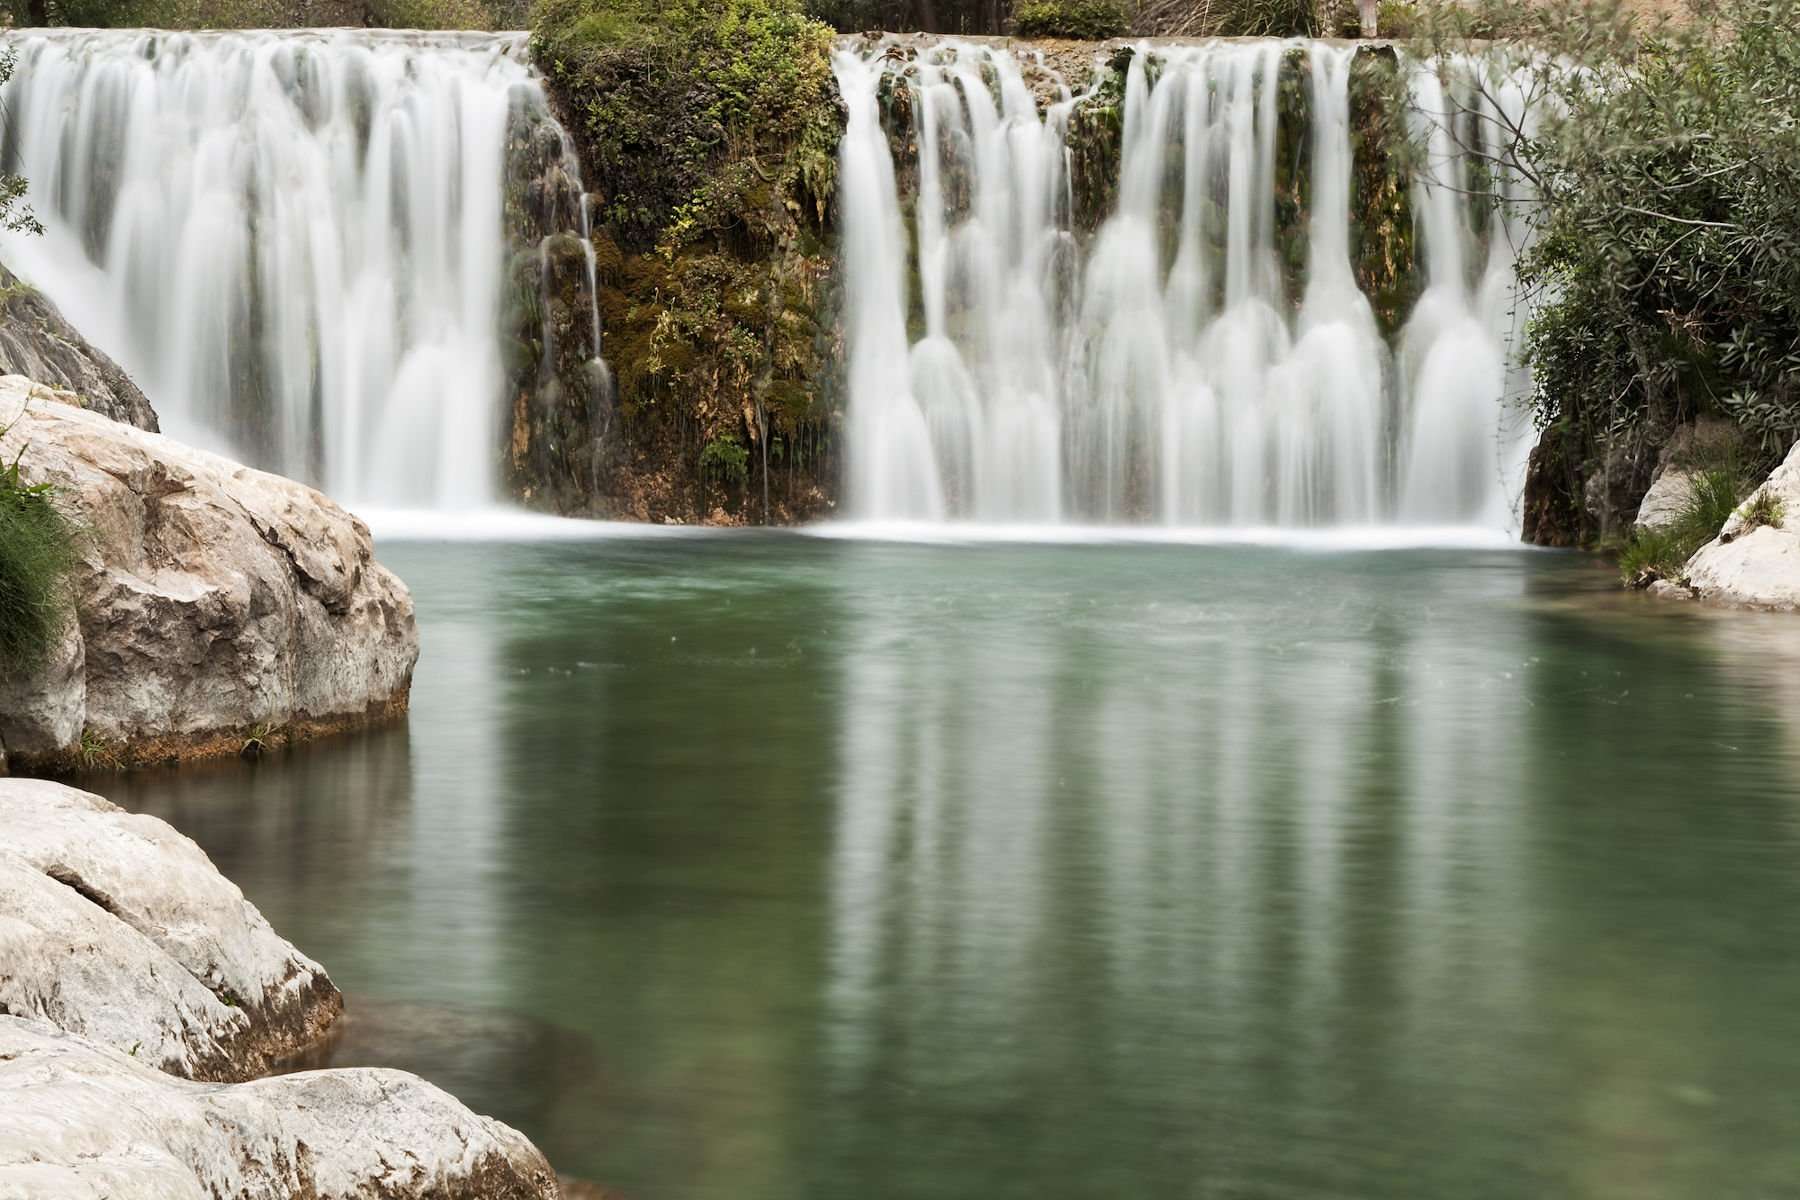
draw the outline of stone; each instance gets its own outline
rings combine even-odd
[[[306,1072],[223,1086],[189,1082],[164,1074],[123,1052],[32,1019],[0,1015],[0,1200],[97,1200],[128,1196],[136,1200],[289,1200],[426,1200],[557,1200],[558,1180],[540,1152],[521,1134],[500,1122],[475,1115],[441,1089],[403,1072],[373,1068]]]
[[[0,1012],[42,1018],[171,1073],[200,1080],[233,1081],[257,1077],[318,1042],[342,1010],[342,998],[321,967],[288,944],[193,842],[153,816],[131,814],[97,796],[45,780],[0,780]]]
[[[85,341],[48,298],[0,265],[0,375],[18,374],[73,394],[81,407],[152,432],[158,429],[157,417],[148,399],[112,359]],[[0,427],[13,415],[8,407],[0,405]]]
[[[1607,441],[1597,458],[1588,464],[1582,487],[1582,508],[1587,530],[1592,539],[1603,541],[1629,532],[1651,483],[1659,457],[1661,440],[1654,429],[1647,426],[1629,431]]]
[[[1679,427],[1662,449],[1651,483],[1639,506],[1633,527],[1637,531],[1651,531],[1672,526],[1691,503],[1695,478],[1707,465],[1728,462],[1739,452],[1742,436],[1731,422],[1715,417],[1701,417],[1696,422]]]
[[[1796,444],[1780,467],[1732,515],[1717,538],[1700,549],[1687,563],[1686,583],[1702,601],[1737,607],[1782,611],[1800,611],[1800,443]],[[1780,506],[1781,525],[1752,524],[1751,512],[1760,496],[1766,496]]]
[[[73,644],[60,648],[48,671],[17,679],[0,667],[0,737],[16,770],[67,767],[83,757],[126,765],[237,753],[252,737],[266,744],[372,724],[405,712],[418,646],[412,600],[403,583],[375,561],[368,527],[315,490],[78,408],[68,396],[19,377],[0,377],[0,412],[21,412],[0,439],[0,456],[18,457],[27,482],[52,484],[59,502],[85,530],[82,560],[73,575]]]

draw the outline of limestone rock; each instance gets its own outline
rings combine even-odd
[[[342,1009],[342,999],[321,968],[284,940],[194,843],[157,818],[129,813],[96,796],[44,780],[0,780],[0,1012],[39,1017],[177,1075],[206,1080],[248,1080],[317,1041]]]
[[[17,767],[54,765],[73,756],[82,732],[120,762],[153,761],[236,752],[251,731],[289,738],[361,725],[404,712],[418,650],[412,600],[402,582],[374,561],[368,527],[315,490],[74,407],[65,396],[18,377],[0,378],[0,412],[24,411],[0,440],[0,455],[19,455],[28,482],[48,482],[88,535],[73,590],[80,646],[59,656],[62,674],[0,680],[0,737]]]
[[[544,1158],[521,1134],[498,1122],[475,1115],[440,1089],[401,1071],[366,1069],[308,1072],[225,1086],[195,1084],[163,1074],[125,1054],[34,1020],[0,1015],[0,1200],[95,1200],[128,1196],[138,1200],[289,1200],[373,1200],[557,1200],[558,1182]]]
[[[1686,582],[1700,599],[1730,606],[1785,611],[1800,611],[1800,444],[1796,444],[1783,464],[1728,520],[1719,537],[1700,549],[1687,564]],[[1782,513],[1781,526],[1752,525],[1749,514],[1758,496],[1767,495],[1779,504]]]
[[[1663,448],[1648,490],[1639,507],[1633,527],[1640,532],[1672,526],[1691,502],[1695,476],[1709,463],[1719,463],[1728,459],[1741,441],[1741,435],[1729,421],[1711,417],[1703,417],[1694,423],[1680,427]]]
[[[0,266],[0,375],[18,374],[75,394],[81,407],[152,432],[158,429],[157,417],[146,397],[112,359],[85,341],[48,298]],[[11,409],[0,404],[0,426],[11,419]]]

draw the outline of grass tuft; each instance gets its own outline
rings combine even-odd
[[[1744,533],[1759,527],[1782,528],[1785,515],[1785,504],[1779,496],[1764,486],[1744,506],[1742,514]]]
[[[1659,580],[1681,581],[1688,561],[1702,547],[1717,537],[1737,508],[1743,494],[1743,479],[1735,469],[1724,467],[1699,472],[1692,478],[1689,500],[1674,522],[1660,529],[1635,531],[1620,551],[1620,573],[1626,585],[1643,588]]]
[[[11,463],[0,466],[0,675],[28,671],[38,665],[56,639],[66,616],[67,575],[78,560],[78,530],[57,506],[52,489],[47,484],[29,485],[22,480],[18,456]]]

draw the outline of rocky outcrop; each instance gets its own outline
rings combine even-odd
[[[40,780],[0,780],[0,1012],[47,1019],[60,1028],[114,1047],[149,1065],[190,1079],[228,1081],[255,1078],[318,1041],[342,1009],[342,999],[321,968],[281,938],[195,844],[155,817],[129,814],[97,796]]]
[[[1716,538],[1690,558],[1685,574],[1685,584],[1699,599],[1728,606],[1783,611],[1800,611],[1800,444],[1796,444],[1783,464],[1736,511]]]
[[[111,358],[86,342],[47,297],[0,265],[0,375],[19,374],[75,395],[84,408],[149,431],[158,430],[157,417],[146,397]],[[0,426],[11,418],[10,410],[0,405]]]
[[[0,1196],[93,1200],[128,1196],[138,1200],[287,1200],[293,1196],[312,1199],[555,1200],[559,1187],[547,1162],[523,1135],[496,1121],[475,1115],[443,1091],[405,1072],[371,1069],[309,1072],[226,1086],[195,1084],[163,1074],[123,1052],[58,1030],[47,1022],[0,1015]]]
[[[411,598],[401,581],[375,562],[368,527],[315,490],[80,409],[70,396],[17,377],[0,378],[0,412],[23,412],[0,438],[0,456],[19,457],[27,482],[47,484],[85,533],[64,641],[29,677],[0,670],[0,742],[14,769],[166,761],[237,752],[245,747],[358,727],[404,712],[418,648]]]
[[[1663,529],[1676,523],[1691,502],[1696,476],[1708,466],[1729,461],[1739,448],[1743,436],[1731,422],[1713,417],[1701,417],[1696,423],[1680,426],[1664,447],[1649,487],[1638,508],[1634,528],[1639,531]]]
[[[400,1200],[555,1200],[558,1183],[541,1154],[518,1132],[470,1112],[450,1096],[413,1075],[391,1070],[329,1070],[256,1079],[317,1042],[341,1010],[341,998],[320,967],[283,940],[193,843],[156,818],[128,813],[96,796],[45,781],[0,780],[0,1199],[285,1200],[289,1197]]]

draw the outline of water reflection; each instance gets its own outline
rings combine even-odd
[[[1800,1125],[1800,968],[1785,932],[1800,901],[1800,700],[1791,626],[1635,603],[1576,558],[1463,551],[1355,555],[1155,546],[893,546],[753,537],[532,547],[401,546],[382,551],[418,594],[425,644],[411,727],[250,766],[138,776],[101,790],[176,821],[348,990],[358,1016],[337,1057],[417,1069],[534,1137],[561,1167],[645,1200],[1156,1196],[1605,1198],[1780,1194],[1800,1173],[1789,1132]]]

